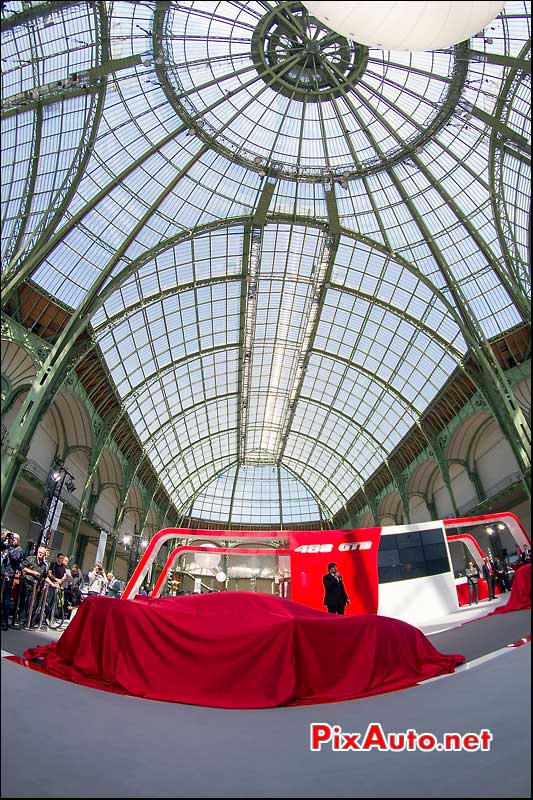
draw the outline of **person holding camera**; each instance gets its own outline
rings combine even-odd
[[[102,564],[96,564],[93,570],[88,573],[89,582],[88,589],[88,596],[105,595],[107,588],[107,581]]]
[[[15,576],[17,572],[20,572],[24,558],[24,554],[20,544],[20,538],[19,534],[2,528],[1,537],[1,564],[0,568],[1,578],[1,590],[2,594],[1,607],[1,626],[3,631],[8,630],[9,624],[9,615],[11,608],[11,595]]]

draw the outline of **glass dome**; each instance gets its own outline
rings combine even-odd
[[[464,370],[469,353],[486,352],[487,341],[529,320],[528,235],[530,171],[530,11],[526,2],[511,2],[482,33],[447,50],[411,53],[369,49],[328,30],[296,2],[189,2],[11,3],[2,5],[3,300],[8,304],[25,283],[37,288],[70,321],[56,344],[66,362],[76,338],[83,335],[100,356],[121,408],[177,511],[221,523],[258,524],[333,519],[414,430],[426,437],[420,420],[453,375]]]

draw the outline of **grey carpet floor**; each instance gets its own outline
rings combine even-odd
[[[437,797],[530,798],[530,645],[525,645],[457,673],[400,692],[327,705],[261,710],[224,710],[150,701],[107,693],[61,681],[2,659],[2,797],[106,797],[121,798],[198,797],[336,797],[371,798]],[[316,754],[309,749],[310,723],[327,722],[349,732],[364,732],[370,723],[379,722],[385,732],[428,731],[440,737],[445,732],[477,732],[487,727],[494,736],[490,752],[334,752],[327,748]],[[529,611],[483,619],[430,637],[443,652],[468,652],[470,660],[482,651],[493,652],[527,634],[530,622]],[[10,631],[2,636],[2,648],[18,654],[28,646],[56,639],[58,634]]]

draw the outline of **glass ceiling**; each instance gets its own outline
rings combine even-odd
[[[31,280],[89,324],[127,415],[178,511],[225,524],[295,523],[330,518],[358,491],[410,431],[476,342],[496,336],[523,322],[529,305],[528,244],[530,169],[530,4],[512,1],[483,33],[446,51],[410,53],[370,50],[325,29],[296,2],[194,2],[8,3],[2,5],[2,156],[3,280]]]

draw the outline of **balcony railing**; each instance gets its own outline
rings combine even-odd
[[[514,472],[509,475],[486,490],[486,498],[482,500],[474,499],[463,505],[458,508],[458,513],[461,516],[492,500],[506,489],[519,483],[524,479],[520,472]]]

